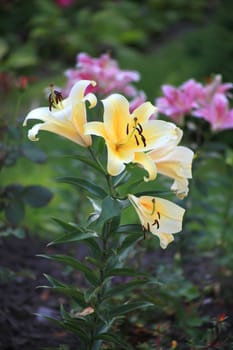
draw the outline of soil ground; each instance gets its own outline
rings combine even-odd
[[[0,268],[0,291],[0,350],[37,350],[58,349],[62,344],[67,345],[69,350],[79,350],[79,343],[76,337],[36,314],[41,314],[53,317],[59,319],[59,304],[67,302],[60,295],[56,295],[48,289],[37,287],[49,284],[43,275],[48,274],[61,281],[69,283],[73,277],[65,273],[60,264],[54,262],[37,256],[39,254],[50,254],[63,253],[67,247],[59,246],[47,247],[46,242],[43,242],[37,238],[29,236],[24,239],[20,239],[13,237],[0,239]],[[188,277],[192,277],[194,283],[201,285],[204,279],[207,275],[215,289],[203,301],[201,308],[202,314],[212,317],[226,313],[228,317],[228,323],[230,324],[226,336],[229,337],[233,324],[233,304],[232,300],[233,290],[233,284],[232,277],[223,278],[216,281],[216,271],[211,266],[210,261],[206,260],[192,261],[191,265],[187,263],[185,272]],[[131,344],[136,344],[147,341],[151,335],[146,328],[140,328],[134,327],[126,321],[124,330]],[[147,261],[155,267],[156,262],[151,260],[156,259],[161,262],[164,256],[156,254],[148,253]],[[216,346],[203,348],[209,350],[216,349],[233,350],[233,345],[227,346],[223,340],[223,348],[217,344]],[[80,283],[80,275],[75,275],[76,283]],[[229,296],[223,299],[222,293]],[[191,350],[188,346],[181,348]],[[82,250],[79,254],[86,254]],[[158,350],[160,347],[151,348]],[[128,323],[129,329],[125,329]],[[166,259],[170,259],[169,255]]]

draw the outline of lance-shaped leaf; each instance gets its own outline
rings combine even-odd
[[[102,210],[99,217],[94,223],[97,227],[99,227],[109,220],[116,217],[120,216],[121,212],[122,206],[121,202],[118,200],[108,196],[109,197],[104,198],[102,206]]]
[[[86,240],[90,238],[95,238],[99,236],[94,232],[88,232],[86,233],[72,233],[65,235],[63,235],[59,237],[55,240],[49,243],[48,246],[58,244],[74,242],[78,242]]]
[[[90,284],[97,286],[98,284],[98,280],[94,272],[88,267],[84,264],[82,263],[78,260],[72,257],[64,255],[46,255],[40,254],[38,256],[57,261],[63,263],[68,266],[70,266],[77,270],[82,272]]]
[[[119,305],[115,307],[110,310],[111,317],[115,317],[123,315],[136,310],[139,309],[144,309],[150,307],[154,307],[154,304],[149,302],[139,301],[141,302],[131,302],[124,304],[120,306]]]
[[[103,199],[104,198],[108,195],[107,194],[100,186],[96,185],[89,181],[81,178],[75,177],[60,177],[62,178],[58,178],[57,181],[66,183],[74,185],[80,188],[85,190],[94,196],[94,197]]]
[[[130,350],[134,349],[132,347],[119,336],[118,337],[115,333],[114,335],[111,333],[101,333],[96,336],[95,339],[99,339],[104,341],[112,343],[118,346],[118,349],[120,345],[120,349]]]
[[[49,275],[45,274],[44,275],[47,280],[48,280],[51,285],[51,287],[45,286],[41,286],[38,288],[51,288],[56,291],[74,299],[80,306],[85,307],[86,305],[83,293],[76,287],[72,287],[66,284],[62,283],[56,279]]]
[[[74,159],[76,159],[84,163],[85,164],[86,164],[93,168],[102,174],[106,174],[106,173],[103,168],[94,161],[84,156],[80,155],[72,155],[71,157]]]

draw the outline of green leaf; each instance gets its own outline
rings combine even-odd
[[[57,181],[71,184],[81,188],[87,191],[94,196],[102,199],[106,197],[107,195],[107,194],[101,187],[94,184],[93,183],[83,179],[75,177],[62,177],[58,179],[57,180]]]
[[[57,244],[74,242],[78,242],[86,240],[90,238],[95,238],[99,236],[94,232],[88,232],[86,233],[73,233],[61,236],[56,239],[48,244],[48,246]]]
[[[68,223],[64,221],[57,218],[53,218],[53,222],[54,220],[65,232],[70,233],[84,233],[85,231],[85,229],[80,226],[79,226],[74,223]]]
[[[5,211],[6,218],[9,222],[11,224],[17,226],[24,217],[25,210],[23,201],[17,198],[17,199],[15,198],[6,206]]]
[[[85,301],[83,294],[78,288],[69,286],[69,285],[62,283],[57,280],[51,276],[44,274],[45,277],[49,282],[54,290],[67,296],[72,298],[77,302],[78,302],[80,306],[85,307],[86,304]],[[50,288],[52,287],[42,286],[39,288]]]
[[[134,270],[135,269],[125,268],[114,268],[116,269],[112,269],[105,273],[105,277],[116,276],[133,276],[137,277],[141,276],[145,276],[145,274],[139,272]]]
[[[123,225],[119,226],[117,230],[114,232],[119,233],[123,234],[122,233],[128,234],[126,233],[134,233],[141,234],[142,232],[142,226],[137,224],[126,224],[128,225]]]
[[[85,164],[86,164],[93,168],[102,174],[105,174],[105,172],[97,163],[86,157],[79,155],[72,155],[72,158],[75,159],[79,160]]]
[[[120,349],[125,349],[130,350],[133,348],[130,345],[121,338],[115,334],[109,333],[101,333],[103,334],[99,334],[94,338],[98,340],[103,340],[107,342],[109,342],[121,347]]]
[[[154,191],[150,190],[152,191],[145,191],[136,193],[135,196],[139,197],[142,196],[160,196],[169,195],[173,192],[171,191]]]
[[[88,281],[93,285],[96,286],[100,283],[99,282],[96,276],[92,270],[88,267],[76,259],[75,259],[72,257],[64,255],[47,255],[39,254],[38,256],[53,260],[60,262],[64,264],[72,267],[78,271],[84,272],[83,273]]]
[[[116,317],[130,312],[134,311],[138,309],[144,309],[150,307],[154,307],[154,304],[149,302],[129,302],[129,303],[119,306],[115,307],[111,310],[110,311],[111,317]]]
[[[95,223],[97,226],[98,227],[102,225],[109,220],[118,216],[120,216],[122,207],[120,201],[111,197],[107,196],[109,197],[104,198],[102,206],[102,210],[99,217],[95,222]]]
[[[44,206],[48,204],[52,197],[53,196],[51,191],[50,190],[43,186],[37,185],[33,185],[25,187],[24,191],[23,196],[24,201],[32,207],[35,208],[39,208]]]
[[[141,286],[144,286],[147,280],[146,279],[142,279],[140,280],[135,280],[128,282],[122,283],[118,285],[114,286],[111,288],[109,288],[105,295],[105,297],[111,297],[114,295],[118,295],[127,291],[129,291]]]

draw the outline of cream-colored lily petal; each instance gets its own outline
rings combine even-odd
[[[100,136],[106,139],[107,137],[105,130],[104,124],[101,122],[89,122],[85,124],[84,125],[84,133],[87,135],[93,135]]]
[[[168,200],[161,198],[155,197],[156,201],[156,207],[160,213],[166,217],[176,220],[182,221],[185,210],[181,207],[174,203]],[[179,231],[174,231],[172,232],[167,232],[170,233],[174,233]],[[168,230],[162,230],[165,232]]]
[[[191,167],[194,154],[193,151],[186,147],[181,146],[177,146],[170,152],[163,156],[164,157],[159,158],[156,151],[149,152],[150,156],[155,162],[157,164],[158,172],[162,174],[172,178],[183,177],[188,178],[192,178],[192,174]]]
[[[189,189],[189,184],[187,179],[185,178],[177,178],[174,182],[171,187],[171,190],[174,191],[179,199],[183,199],[188,195]]]
[[[48,121],[43,123],[36,124],[28,131],[28,135],[29,139],[33,141],[37,141],[38,140],[37,135],[40,130],[50,131],[63,137],[65,137],[74,142],[79,144],[84,147],[88,147],[88,139],[86,140],[81,137],[77,132],[74,127],[71,123],[69,124],[60,123],[57,121],[56,123]]]
[[[174,242],[174,236],[171,234],[165,233],[161,233],[160,231],[160,233],[156,235],[158,236],[160,241],[160,245],[162,249],[166,249],[169,243],[170,244],[173,240]]]
[[[156,113],[157,109],[154,105],[151,104],[151,102],[144,102],[146,103],[142,103],[139,107],[135,109],[132,115],[133,115],[133,118],[137,118],[139,123],[141,124],[147,121],[151,115]]]
[[[87,80],[81,80],[77,82],[76,82],[71,89],[68,98],[72,101],[70,102],[76,104],[76,101],[82,101],[84,97],[86,88],[90,85],[94,86],[97,84],[93,81]]]
[[[147,171],[149,176],[148,177],[144,177],[144,181],[151,181],[155,179],[157,174],[157,170],[156,165],[153,161],[148,154],[142,152],[138,153],[139,152],[135,153],[135,157],[133,161],[134,163],[138,163],[139,164]]]
[[[86,108],[84,103],[81,102],[77,104],[72,106],[72,120],[73,128],[77,130],[76,131],[79,136],[83,141],[83,145],[84,143],[86,146],[86,147],[90,146],[92,142],[90,136],[84,134],[84,126],[86,123],[87,118],[86,117]]]
[[[142,196],[138,198],[136,196],[129,194],[128,196],[129,200],[135,209],[138,215],[142,225],[146,230],[150,230],[152,234],[158,236],[161,240],[161,245],[164,249],[173,239],[172,234],[179,232],[182,228],[182,223],[183,217],[185,210],[179,206],[167,200],[161,198],[149,196]]]
[[[28,113],[28,114],[25,118],[23,124],[23,126],[26,126],[28,120],[37,119],[42,121],[46,121],[51,115],[51,112],[50,112],[48,107],[41,107],[34,109]]]
[[[40,139],[37,136],[37,135],[39,131],[43,125],[45,123],[39,123],[35,125],[28,131],[28,138],[32,141],[37,141]]]
[[[88,93],[83,99],[83,101],[87,101],[89,102],[89,106],[88,106],[90,109],[96,106],[97,102],[97,100],[96,96],[92,93]]]
[[[147,145],[147,150],[151,149],[152,150],[157,150],[162,148],[165,147],[168,149],[174,148],[180,141],[182,137],[183,133],[181,129],[176,126],[175,124],[159,120],[151,120],[143,126],[144,130],[143,133],[146,139]]]
[[[116,176],[120,174],[125,168],[125,165],[121,158],[119,158],[118,154],[108,145],[107,144],[108,156],[107,169],[108,173],[112,176]]]
[[[108,97],[102,101],[104,106],[104,116],[103,116],[105,128],[107,132],[112,143],[118,144],[127,137],[126,133],[127,123],[130,123],[129,104],[128,100],[122,95],[118,94],[113,94]]]

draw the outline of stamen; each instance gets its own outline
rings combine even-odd
[[[126,133],[128,136],[129,132],[129,124],[128,122],[126,129]]]
[[[150,231],[150,225],[151,224],[147,223],[147,231]]]
[[[157,212],[157,213],[159,220],[161,216],[160,217],[160,212]]]
[[[160,225],[159,226],[159,221],[156,219],[155,219],[152,225],[154,226],[156,224],[157,225],[157,229],[159,229]]]
[[[139,146],[139,142],[137,137],[138,136],[134,135],[136,142],[137,146]]]
[[[146,238],[146,230],[145,226],[142,226],[143,233],[144,241]]]
[[[141,135],[141,139],[143,143],[144,147],[146,147],[146,139],[145,138],[141,133],[140,137]]]
[[[143,129],[140,123],[138,123],[138,127],[139,127],[141,134],[143,131]]]
[[[63,108],[62,103],[63,98],[61,92],[54,90],[54,86],[52,83],[50,86],[51,93],[50,93],[48,98],[49,100],[49,109],[51,112],[52,108]]]
[[[153,204],[152,211],[151,215],[153,215],[155,211],[155,198],[153,198],[152,201],[152,206]]]

